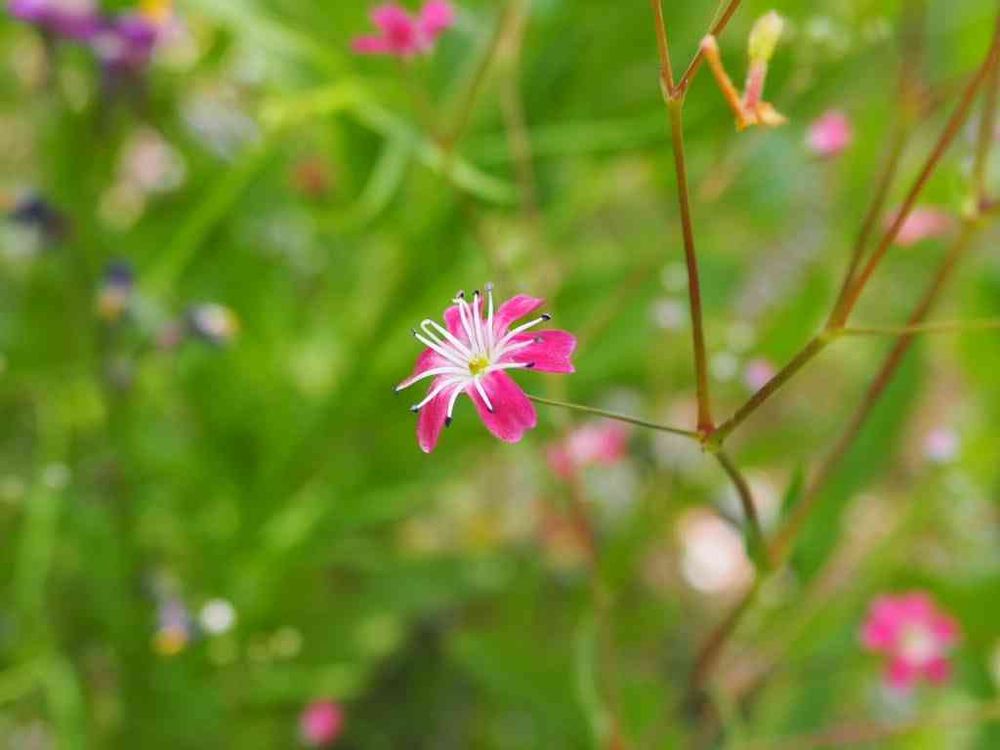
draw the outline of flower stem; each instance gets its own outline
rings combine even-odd
[[[986,319],[982,320],[956,321],[945,321],[898,326],[879,326],[847,327],[839,330],[837,335],[856,336],[907,336],[924,333],[944,333],[1000,329],[1000,319]]]
[[[687,271],[689,304],[692,323],[692,339],[694,354],[696,378],[696,392],[698,408],[698,431],[703,434],[711,433],[714,427],[711,412],[706,348],[704,334],[701,289],[691,213],[683,134],[683,96],[669,99],[667,103],[671,131],[685,259]]]
[[[864,289],[895,239],[903,224],[915,206],[918,198],[946,152],[961,130],[971,111],[974,101],[985,81],[990,77],[1000,52],[1000,17],[987,57],[968,85],[958,106],[954,112],[906,197],[893,222],[849,288],[831,320],[832,327],[837,327],[845,323],[856,305]]]
[[[717,38],[726,27],[741,4],[741,0],[730,0],[713,23],[708,34]],[[675,87],[676,93],[683,96],[704,59],[704,51],[700,48],[694,56]]]
[[[582,412],[651,429],[658,431],[687,437],[694,440],[699,440],[700,436],[697,432],[665,425],[584,405],[544,398],[528,394],[526,395],[531,401],[541,404],[563,408]]]
[[[800,352],[767,383],[715,431],[713,438],[718,441],[722,441],[776,392],[804,366],[824,349],[831,339],[828,335],[821,334],[812,338]]]
[[[768,570],[771,566],[767,546],[749,483],[730,457],[723,450],[717,450],[714,455],[729,477],[736,489],[740,499],[748,528],[748,551],[751,558],[758,566]]]

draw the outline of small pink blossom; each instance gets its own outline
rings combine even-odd
[[[434,378],[426,397],[410,409],[419,413],[417,428],[418,442],[422,450],[429,453],[434,449],[444,427],[450,425],[458,397],[464,393],[472,400],[484,424],[498,438],[507,442],[518,442],[526,431],[536,426],[537,416],[531,401],[508,374],[507,370],[526,369],[557,373],[571,373],[575,370],[570,360],[576,345],[576,338],[568,332],[557,330],[529,332],[531,328],[551,318],[547,313],[511,329],[511,324],[543,306],[544,300],[518,294],[494,310],[492,285],[487,285],[486,310],[483,297],[477,290],[470,303],[461,291],[444,314],[446,327],[426,318],[412,334],[426,347],[418,358],[413,374],[395,387],[398,392],[426,378]]]
[[[927,433],[924,439],[924,454],[931,461],[937,463],[946,463],[954,459],[960,449],[960,441],[956,431],[946,427],[938,427]]]
[[[592,465],[612,466],[627,456],[629,431],[625,425],[614,422],[596,422],[575,428],[563,439],[550,445],[547,450],[547,461],[551,470],[564,479],[568,479],[581,470]]]
[[[371,14],[371,22],[379,29],[379,34],[356,37],[351,45],[357,54],[381,54],[407,58],[430,52],[440,35],[454,24],[455,16],[453,7],[445,0],[429,0],[415,17],[395,3],[389,3],[376,7]]]
[[[845,113],[839,110],[829,110],[810,124],[806,141],[808,147],[813,153],[822,158],[831,158],[838,155],[851,145],[853,138],[853,131],[850,121]]]
[[[764,358],[756,358],[748,362],[744,374],[744,382],[749,389],[755,392],[764,387],[777,373],[775,366],[768,360]]]
[[[343,730],[344,720],[344,713],[341,706],[329,700],[318,700],[309,704],[300,715],[299,722],[300,736],[302,743],[309,747],[320,747],[329,745],[338,739]]]
[[[922,592],[913,592],[894,596],[879,596],[871,605],[867,619],[863,626],[861,636],[864,647],[871,651],[884,654],[886,658],[885,679],[895,689],[908,690],[922,679],[935,683],[943,683],[950,675],[949,655],[959,637],[959,625],[953,618],[939,610],[929,596]]]
[[[896,245],[907,247],[914,245],[924,240],[940,237],[948,233],[954,225],[954,219],[950,214],[940,209],[932,207],[917,207],[912,210],[904,220],[894,240]],[[886,220],[886,228],[890,228],[895,221],[898,214],[894,213],[888,216]]]

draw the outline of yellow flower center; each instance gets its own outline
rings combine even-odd
[[[483,373],[489,367],[490,363],[487,357],[480,355],[469,360],[468,367],[470,372],[473,376],[477,376]]]

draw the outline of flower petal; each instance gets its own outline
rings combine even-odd
[[[422,451],[429,453],[433,451],[438,441],[446,420],[448,401],[453,389],[446,388],[422,408],[419,414],[417,424],[417,433],[418,443]],[[432,386],[433,387],[439,384],[440,379],[436,378]]]
[[[448,330],[457,338],[465,344],[469,344],[469,338],[462,323],[461,313],[458,305],[454,305],[446,309],[443,316]]]
[[[924,673],[928,680],[935,684],[941,684],[945,682],[950,678],[951,672],[951,664],[945,657],[939,657],[927,663],[924,667]]]
[[[387,41],[381,37],[373,36],[363,36],[355,38],[352,42],[352,50],[357,54],[367,55],[388,54],[390,50]]]
[[[495,335],[499,338],[508,331],[512,323],[536,310],[544,304],[544,300],[521,294],[509,299],[501,305],[494,315],[494,327]]]
[[[427,348],[419,355],[414,368],[410,376],[405,379],[397,386],[397,390],[401,390],[407,387],[417,378],[423,373],[430,369],[449,365],[450,363],[431,349]]]
[[[898,690],[909,690],[918,679],[920,675],[919,669],[911,662],[901,657],[897,656],[892,659],[888,666],[886,674],[886,678],[889,684],[894,688]]]
[[[455,11],[451,4],[445,0],[429,0],[423,7],[420,13],[419,22],[424,33],[432,40],[453,25],[455,20]]]
[[[512,337],[511,343],[531,341],[530,345],[517,349],[506,356],[504,361],[533,363],[533,369],[544,372],[563,373],[573,373],[575,369],[570,359],[576,347],[577,341],[573,335],[565,331],[557,330],[548,330],[536,333],[525,332]]]
[[[480,381],[494,410],[488,409],[477,389],[471,386],[466,389],[486,427],[497,437],[506,442],[518,442],[526,431],[535,427],[537,423],[537,415],[533,405],[518,385],[505,372],[499,371],[488,374]]]

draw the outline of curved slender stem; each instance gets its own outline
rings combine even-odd
[[[1000,319],[986,319],[982,320],[956,321],[943,321],[927,323],[920,323],[902,326],[851,326],[839,330],[837,335],[858,336],[906,336],[924,333],[945,333],[990,330],[1000,329]]]
[[[662,432],[683,436],[698,441],[700,437],[697,432],[660,424],[654,422],[584,405],[544,398],[528,394],[526,395],[531,401],[541,404],[563,408],[590,414],[647,428]]]
[[[728,455],[720,449],[714,455],[729,477],[736,489],[740,499],[748,529],[748,545],[751,558],[757,563],[765,568],[771,567],[765,539],[750,486],[745,477]]]
[[[841,325],[847,320],[857,303],[865,287],[889,249],[907,218],[915,206],[918,198],[944,155],[961,130],[971,111],[974,101],[985,81],[990,77],[1000,51],[1000,17],[997,25],[987,57],[968,85],[961,100],[912,186],[894,220],[846,293],[831,322],[834,327]]]
[[[674,88],[675,92],[681,95],[685,92],[704,59],[704,53],[700,46],[698,51],[694,56]],[[717,37],[721,34],[741,4],[741,0],[730,0],[711,26],[709,34]]]

